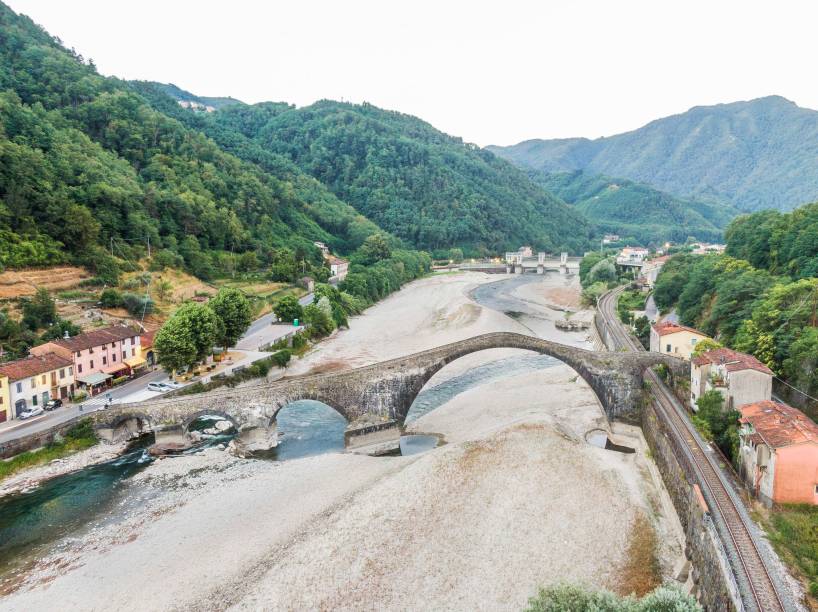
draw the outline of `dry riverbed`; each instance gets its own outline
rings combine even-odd
[[[470,388],[410,424],[409,430],[442,434],[448,443],[419,456],[375,458],[348,454],[331,454],[279,463],[239,460],[216,448],[197,455],[161,460],[126,482],[133,494],[123,505],[116,520],[109,520],[60,545],[30,573],[28,582],[0,602],[0,610],[59,610],[373,609],[519,610],[540,585],[569,580],[622,592],[642,588],[666,577],[683,549],[679,527],[648,458],[639,430],[617,425],[612,432],[591,389],[569,367],[558,364],[545,369],[518,373]],[[480,274],[438,276],[416,282],[353,320],[350,329],[327,341],[294,368],[301,372],[323,367],[354,367],[491,331],[527,331],[523,325],[467,298],[474,285],[499,280]],[[467,356],[446,367],[429,382],[438,385],[475,366],[520,352],[502,349]],[[615,442],[636,448],[632,455],[609,451],[586,443],[587,431],[607,431]]]

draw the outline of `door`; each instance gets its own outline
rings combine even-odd
[[[42,405],[45,406],[48,402],[50,398],[50,392],[46,391],[42,393]]]
[[[18,417],[26,408],[26,400],[24,399],[18,399],[15,403],[15,412]]]

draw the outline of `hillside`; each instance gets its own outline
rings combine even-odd
[[[645,185],[628,180],[589,174],[581,171],[552,173],[531,170],[528,175],[547,190],[572,205],[600,227],[605,232],[618,234],[625,239],[631,239],[644,244],[669,241],[682,242],[691,236],[704,241],[719,241],[723,239],[723,229],[737,212],[728,205],[719,205],[688,199],[679,198]]]
[[[249,155],[251,143],[269,154],[285,157],[377,224],[420,248],[433,249],[460,246],[472,252],[493,252],[529,243],[540,249],[582,251],[594,229],[586,219],[534,183],[526,175],[495,155],[440,132],[418,118],[380,109],[368,104],[356,105],[323,100],[304,109],[269,103],[252,106],[232,106],[208,115],[204,121],[212,121],[219,128],[247,138],[240,145]],[[213,128],[207,133],[219,140]]]
[[[818,197],[818,111],[802,108],[777,95],[744,102],[696,107],[684,113],[654,121],[639,129],[612,137],[596,139],[531,140],[507,147],[489,147],[490,150],[520,166],[550,173],[583,170],[589,173],[628,178],[674,194],[700,199],[724,201],[745,212],[768,208],[788,210]]]
[[[98,75],[93,65],[74,54],[29,20],[0,3],[0,266],[17,267],[71,262],[88,266],[101,277],[115,275],[118,262],[105,253],[112,250],[120,262],[142,256],[148,243],[168,261],[182,261],[186,268],[202,278],[212,275],[222,253],[256,252],[262,263],[270,263],[280,247],[298,250],[319,263],[321,257],[311,242],[321,239],[346,252],[354,249],[379,228],[291,164],[285,168],[267,167],[237,158],[194,129],[149,105],[128,83]],[[165,95],[174,111],[184,110]]]

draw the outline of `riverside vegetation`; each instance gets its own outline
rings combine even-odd
[[[92,425],[90,419],[84,419],[66,431],[65,435],[42,448],[34,451],[27,451],[5,461],[0,461],[0,480],[5,478],[21,470],[37,465],[41,465],[95,445],[98,441]]]

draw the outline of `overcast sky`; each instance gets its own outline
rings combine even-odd
[[[702,105],[780,94],[805,107],[818,108],[818,87],[815,80],[815,31],[818,3],[780,0],[768,2],[625,0],[516,2],[512,0],[457,2],[417,0],[292,0],[286,1],[232,0],[228,2],[167,0],[5,0],[13,9],[26,14],[96,64],[102,74],[172,83],[200,95],[229,95],[251,103],[267,100],[286,101],[301,106],[323,98],[369,103],[419,116],[441,130],[479,144],[511,144],[525,139],[609,135],[639,127],[650,120]]]

